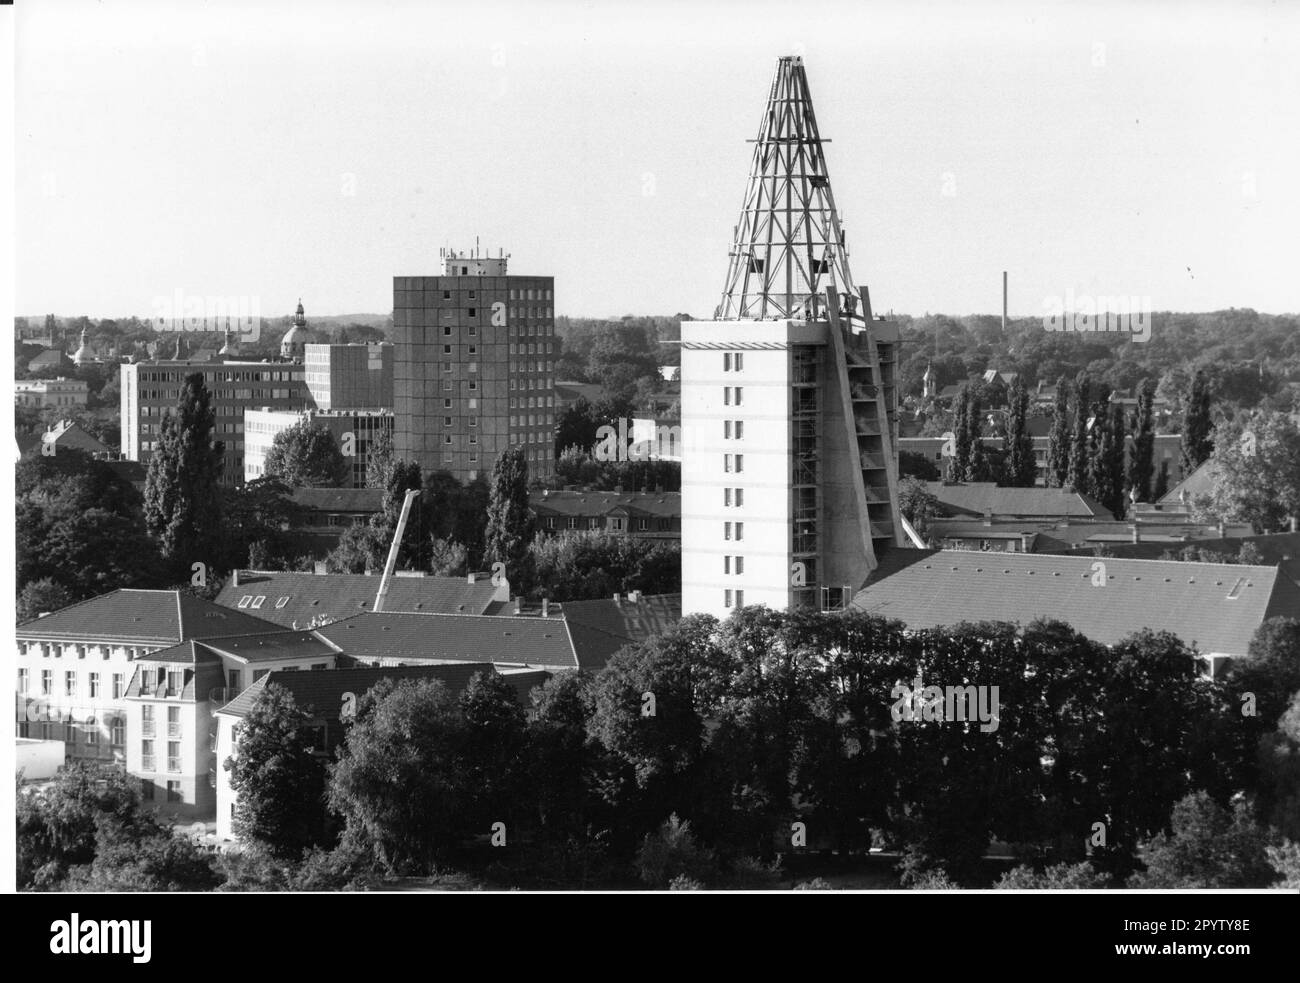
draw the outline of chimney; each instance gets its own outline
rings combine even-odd
[[[983,525],[988,526],[992,526],[992,509],[991,508],[985,508],[983,516]]]
[[[514,597],[514,614],[519,616],[522,612],[523,600],[522,595]]]
[[[476,573],[471,571],[467,575],[467,583],[470,585],[474,585],[476,582]]]
[[[313,567],[313,571],[315,575],[326,575],[328,572],[328,565],[326,561],[320,560],[314,562]]]
[[[237,568],[232,572],[231,585],[234,586],[239,586],[239,571]]]
[[[545,597],[542,598],[541,618],[547,618],[549,614],[549,599]]]
[[[1226,538],[1226,524],[1224,520],[1220,519],[1218,523],[1218,532],[1219,538]]]
[[[620,604],[621,600],[621,593],[613,593],[613,600],[615,604]]]
[[[1136,544],[1141,542],[1141,538],[1140,525],[1135,521],[1131,526],[1131,541]]]
[[[1300,531],[1297,526],[1300,526],[1300,516],[1292,515],[1290,518],[1290,531],[1293,533]]]
[[[639,589],[629,592],[628,598],[631,603],[636,604],[640,603],[641,593]]]
[[[1022,532],[1020,535],[1021,547],[1021,553],[1030,553],[1031,541],[1034,534],[1027,532]]]

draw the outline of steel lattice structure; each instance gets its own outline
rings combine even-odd
[[[717,319],[816,318],[822,306],[828,284],[839,294],[855,295],[843,234],[834,201],[802,58],[780,57],[756,143],[743,207],[730,254],[730,264]]]

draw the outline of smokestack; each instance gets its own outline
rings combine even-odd
[[[1003,301],[1002,320],[1001,324],[1002,330],[1005,333],[1007,326],[1008,290],[1008,278],[1007,271],[1003,271]]]
[[[545,597],[542,600],[541,617],[546,618],[549,614],[549,599]]]

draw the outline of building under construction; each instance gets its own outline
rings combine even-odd
[[[724,290],[714,320],[682,322],[681,403],[685,449],[682,484],[683,612],[726,616],[741,605],[844,607],[866,581],[883,551],[905,542],[897,501],[895,360],[898,336],[896,325],[873,316],[868,290],[856,287],[801,58],[780,58],[759,131],[739,222],[735,228]]]

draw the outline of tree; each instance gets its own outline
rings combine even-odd
[[[1072,410],[1072,420],[1068,459],[1068,468],[1065,486],[1080,492],[1086,492],[1088,486],[1089,434],[1091,388],[1087,375],[1081,373],[1075,383]]]
[[[351,487],[351,468],[333,435],[324,425],[312,420],[302,419],[289,428],[276,434],[266,458],[265,469],[266,475],[293,487]]]
[[[1071,439],[1069,404],[1071,390],[1069,381],[1062,375],[1057,383],[1051,430],[1049,436],[1047,482],[1049,487],[1063,487],[1067,484],[1069,470]]]
[[[1155,469],[1154,462],[1154,402],[1157,384],[1150,378],[1144,378],[1138,387],[1136,408],[1132,423],[1133,441],[1127,472],[1127,485],[1136,492],[1136,502],[1151,502],[1151,484]]]
[[[72,603],[73,598],[65,588],[50,577],[29,582],[20,590],[17,606],[17,619],[19,623],[33,619],[44,613],[54,612]]]
[[[262,477],[238,486],[221,488],[226,543],[220,569],[234,569],[244,565],[254,569],[280,568],[289,562],[292,543],[287,531],[298,523],[300,511],[291,498],[291,489],[278,478]]]
[[[676,543],[659,543],[640,540],[627,535],[596,530],[566,531],[554,535],[538,534],[529,546],[528,567],[532,574],[535,594],[559,601],[603,598],[637,589],[650,594],[675,593],[681,590],[680,546]]]
[[[598,428],[602,424],[594,416],[592,406],[585,397],[579,397],[558,416],[555,447],[562,452],[571,447],[576,447],[583,451],[589,451],[596,442]]]
[[[923,540],[928,542],[930,538],[929,524],[932,519],[942,517],[945,513],[937,497],[931,493],[923,482],[910,477],[900,479],[898,486],[898,499],[900,511]]]
[[[952,481],[968,481],[972,462],[973,444],[979,441],[978,434],[978,425],[972,422],[971,396],[967,385],[962,384],[955,399],[954,414],[954,427],[953,454],[949,462],[949,476]]]
[[[1124,450],[1123,411],[1119,405],[1099,406],[1092,430],[1091,458],[1089,464],[1088,492],[1112,512],[1116,519],[1123,518],[1126,504],[1124,493]]]
[[[380,429],[368,447],[366,466],[366,488],[385,488],[395,457],[392,433],[390,429]]]
[[[1292,517],[1300,519],[1300,427],[1285,413],[1260,411],[1250,419],[1223,423],[1216,429],[1213,442],[1216,449],[1210,466],[1215,470],[1215,479],[1207,503],[1195,510],[1201,519],[1249,522],[1256,533],[1265,533],[1287,528]]]
[[[1168,459],[1162,459],[1159,466],[1151,495],[1151,501],[1156,502],[1160,501],[1169,491],[1169,474]]]
[[[472,827],[486,832],[494,821],[504,821],[510,829],[528,812],[527,775],[524,770],[526,733],[525,714],[513,687],[505,678],[491,671],[474,674],[459,698],[459,707],[466,723],[461,763],[468,788],[473,789],[472,810]]]
[[[522,447],[511,447],[501,453],[494,464],[491,482],[491,497],[488,505],[485,532],[485,560],[490,563],[503,563],[507,579],[522,586],[529,584],[528,549],[534,530],[534,518],[529,506],[527,461]]]
[[[382,508],[371,520],[372,531],[379,545],[374,558],[376,566],[383,566],[395,535],[407,492],[422,489],[422,471],[417,461],[392,460],[386,472]],[[422,535],[422,519],[426,512],[418,500],[413,503],[398,554],[397,569],[425,569],[429,563],[429,543]]]
[[[1081,862],[1074,864],[1058,863],[1038,872],[1026,865],[1019,865],[1001,876],[994,886],[994,890],[1093,890],[1106,887],[1109,880],[1106,876],[1095,871],[1088,862]]]
[[[446,540],[433,536],[430,545],[430,573],[434,576],[448,577],[453,576],[465,576],[467,572],[467,552],[464,546],[452,540]]]
[[[364,696],[330,773],[328,802],[344,818],[348,838],[372,850],[377,860],[391,873],[425,873],[459,841],[474,832],[466,821],[474,793],[464,777],[465,719],[454,696],[440,680],[382,681]]]
[[[1274,844],[1271,836],[1254,821],[1248,805],[1242,801],[1235,802],[1230,811],[1217,804],[1204,790],[1179,799],[1172,810],[1169,833],[1163,831],[1141,843],[1140,856],[1145,869],[1130,877],[1129,886],[1138,889],[1219,889],[1268,887],[1275,878],[1266,850]]]
[[[337,546],[326,557],[327,568],[334,573],[362,573],[383,568],[389,546],[378,529],[368,524],[356,524],[345,529]]]
[[[1012,487],[1034,487],[1037,475],[1032,436],[1028,430],[1029,393],[1019,375],[1013,381],[1009,394],[1009,412],[1005,444],[1006,450],[1005,483]]]
[[[222,527],[221,502],[217,488],[223,465],[224,444],[215,438],[215,412],[201,372],[186,376],[176,410],[162,418],[160,438],[149,462],[144,497],[144,514],[148,531],[157,539],[164,563],[177,575],[187,576],[194,561],[214,565],[221,552]]]
[[[327,822],[324,804],[325,786],[325,766],[315,747],[315,735],[309,708],[298,706],[290,692],[272,683],[261,692],[240,724],[236,753],[222,764],[230,774],[230,786],[238,797],[233,823],[235,832],[242,838],[263,843],[273,855],[281,859],[297,859],[306,849],[325,843]]]
[[[1181,448],[1181,467],[1183,475],[1189,475],[1209,458],[1214,449],[1212,432],[1210,383],[1205,373],[1199,370],[1193,378],[1185,407]]]

